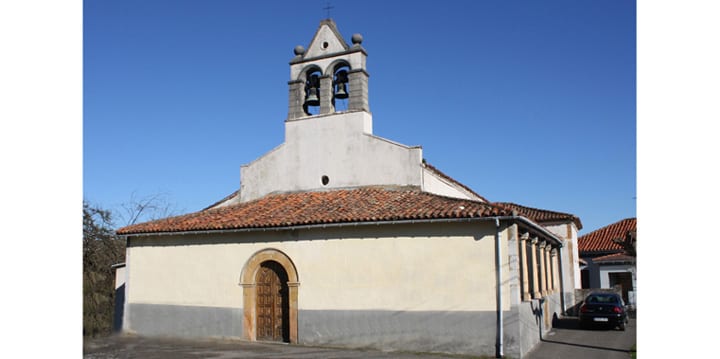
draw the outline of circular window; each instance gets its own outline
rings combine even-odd
[[[322,45],[322,49],[327,49],[329,45],[329,43],[327,42],[323,42]]]
[[[324,174],[321,178],[321,181],[323,185],[327,185],[329,182],[329,177],[325,175]]]

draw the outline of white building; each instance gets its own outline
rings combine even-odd
[[[636,303],[635,297],[637,276],[635,256],[629,254],[617,240],[626,240],[629,234],[634,237],[637,230],[637,219],[633,217],[624,219],[595,230],[578,238],[579,253],[585,264],[581,266],[582,289],[609,289],[617,286],[621,288],[623,299],[627,303],[635,307]]]
[[[522,357],[539,341],[539,331],[548,331],[553,317],[574,304],[579,221],[575,216],[507,203],[492,203],[424,161],[421,147],[410,147],[373,135],[368,93],[367,54],[357,33],[348,45],[332,20],[323,20],[307,49],[298,46],[290,63],[289,110],[285,125],[285,142],[242,168],[239,191],[202,211],[122,228],[117,232],[127,237],[123,331],[137,334],[188,337],[218,337],[335,346]]]

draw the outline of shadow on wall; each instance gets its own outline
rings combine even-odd
[[[113,320],[113,331],[118,332],[122,330],[123,324],[124,307],[125,293],[125,284],[123,284],[115,290],[115,298]]]

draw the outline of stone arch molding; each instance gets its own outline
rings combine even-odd
[[[297,77],[298,82],[299,81],[303,81],[307,80],[307,76],[311,73],[315,72],[316,71],[320,72],[322,76],[326,75],[326,69],[321,68],[321,67],[316,64],[310,64],[302,69],[299,73]]]
[[[336,68],[346,66],[352,71],[354,69],[350,62],[346,59],[337,59],[327,64],[323,65],[323,67],[319,66],[322,64],[313,63],[306,66],[298,73],[296,80],[303,81],[307,79],[307,75],[315,71],[319,71],[323,76],[332,76]]]
[[[290,343],[298,343],[297,306],[298,295],[299,279],[295,265],[289,257],[284,253],[276,249],[268,248],[259,251],[252,255],[245,264],[241,273],[240,284],[243,288],[243,339],[254,341],[257,340],[256,289],[256,274],[262,263],[268,261],[273,261],[279,263],[285,270],[288,275],[289,323],[289,339]]]

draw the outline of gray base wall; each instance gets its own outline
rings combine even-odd
[[[495,340],[496,316],[495,312],[468,311],[460,312],[438,311],[343,311],[301,310],[298,314],[298,335],[300,344],[374,349],[483,355],[495,355]]]
[[[555,293],[549,295],[541,300],[536,299],[521,302],[518,306],[514,306],[512,310],[517,319],[517,326],[512,329],[517,330],[517,341],[514,346],[510,347],[506,346],[505,354],[515,358],[523,358],[531,351],[552,328],[554,318],[558,318],[562,316],[562,308],[561,304],[560,293]]]
[[[209,338],[213,337],[236,338],[242,338],[243,308],[226,308],[170,305],[138,304],[129,304],[128,312],[129,316],[125,330],[142,335],[187,338]]]
[[[374,348],[372,349],[483,355],[495,355],[496,312],[468,311],[461,312],[435,311],[412,312],[408,311],[386,311],[298,310],[298,339],[300,344],[356,348]],[[141,335],[186,338],[242,338],[243,308],[225,308],[144,304],[129,304],[126,331]]]
[[[496,313],[492,311],[465,311],[461,312],[441,311],[390,311],[298,310],[298,340],[300,344],[354,348],[369,348],[390,351],[394,350],[494,356],[496,352]],[[139,335],[190,338],[243,338],[243,309],[187,306],[142,304],[128,304],[128,321],[125,330]],[[522,302],[504,313],[503,353],[505,357],[522,358],[541,341],[541,332],[545,335],[551,328],[553,315],[560,315],[559,293],[547,297],[542,303],[538,300]]]

